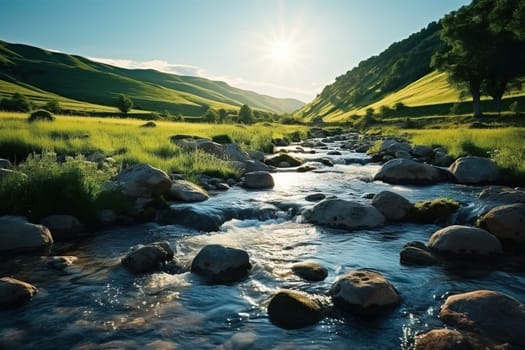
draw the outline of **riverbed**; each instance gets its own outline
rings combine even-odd
[[[397,192],[412,202],[446,196],[459,201],[463,207],[450,223],[470,224],[486,207],[477,197],[482,188],[448,183],[429,186],[396,186],[371,180],[381,165],[368,163],[366,155],[342,149],[340,143],[335,142],[322,149],[309,150],[287,147],[291,154],[311,160],[315,170],[304,172],[285,170],[274,173],[275,187],[271,190],[247,190],[237,186],[214,195],[207,201],[190,205],[206,210],[210,208],[252,208],[253,214],[241,220],[235,219],[224,223],[218,231],[206,233],[178,225],[161,226],[154,223],[115,227],[74,243],[54,244],[51,254],[78,257],[72,265],[62,269],[50,267],[47,256],[1,257],[0,276],[8,275],[38,286],[39,292],[29,303],[18,309],[0,313],[0,349],[341,349],[410,349],[415,335],[443,325],[438,316],[440,307],[448,295],[480,289],[488,289],[502,292],[523,301],[525,293],[525,275],[523,270],[500,268],[447,269],[442,266],[419,267],[400,265],[399,253],[405,243],[412,241],[425,241],[442,226],[407,223],[388,224],[380,229],[349,231],[316,226],[305,222],[299,213],[315,203],[306,201],[305,196],[315,193],[366,203],[370,203],[369,194],[385,190]],[[372,269],[381,273],[397,288],[402,299],[400,307],[377,319],[365,319],[329,308],[319,324],[297,330],[280,329],[269,321],[266,308],[272,295],[281,288],[300,290],[315,295],[329,306],[328,290],[337,277],[351,270],[360,268]],[[215,243],[240,248],[248,252],[253,268],[243,281],[227,285],[212,285],[188,271],[192,259],[203,246]],[[165,271],[133,276],[119,263],[133,245],[150,243],[167,240],[175,251],[176,264]],[[328,269],[328,277],[322,282],[308,282],[294,275],[289,266],[301,261],[315,261]],[[328,166],[315,160],[328,157],[336,165]]]

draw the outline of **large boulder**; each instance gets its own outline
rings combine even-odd
[[[483,189],[479,195],[479,198],[484,200],[501,204],[521,203],[525,203],[525,190],[522,188],[513,188],[502,186],[488,186]]]
[[[38,291],[36,287],[30,284],[13,278],[7,277],[2,277],[0,280],[0,310],[4,310],[16,308],[22,305],[31,299]]]
[[[304,218],[308,221],[314,223],[324,226],[349,229],[372,228],[382,226],[385,222],[385,217],[373,206],[356,202],[339,199],[328,199],[318,203],[312,208],[303,213]]]
[[[393,285],[388,282],[384,276],[377,272],[365,270],[354,270],[338,278],[331,288],[329,292],[335,305],[349,312],[367,315],[374,315],[386,311],[399,304],[400,300],[399,294]]]
[[[122,265],[130,272],[136,274],[148,272],[158,269],[162,264],[172,259],[173,259],[174,253],[167,242],[156,242],[148,245],[137,247],[131,252],[124,257],[121,261]]]
[[[470,156],[466,157],[460,157],[449,167],[449,171],[453,174],[458,183],[467,184],[473,184],[494,183],[501,180],[500,171],[497,165],[489,159],[481,157]]]
[[[381,191],[375,195],[372,199],[372,205],[377,209],[384,215],[387,220],[397,221],[405,219],[409,215],[411,211],[413,206],[407,199],[396,193],[389,191]]]
[[[210,196],[204,190],[197,185],[185,180],[175,180],[172,185],[168,192],[165,193],[166,199],[184,202],[198,202],[207,200]]]
[[[296,329],[315,324],[321,320],[322,316],[322,310],[321,305],[304,294],[293,290],[281,290],[273,296],[268,306],[268,314],[270,321],[280,327],[287,329]]]
[[[385,153],[393,155],[397,152],[409,152],[411,149],[411,145],[404,141],[400,141],[393,139],[387,139],[382,142],[380,146],[379,153]]]
[[[243,165],[244,173],[246,173],[258,171],[264,171],[268,172],[270,171],[270,167],[261,161],[257,160],[247,160],[243,162],[242,161]]]
[[[121,171],[113,180],[119,184],[123,193],[131,197],[150,197],[164,194],[169,191],[172,185],[172,182],[168,175],[163,171],[147,164],[136,164]]]
[[[328,271],[326,268],[315,262],[309,261],[297,263],[291,266],[291,268],[294,274],[306,280],[313,281],[321,281],[325,279],[328,275]]]
[[[253,189],[268,189],[273,188],[275,184],[272,176],[269,172],[263,171],[255,171],[253,172],[249,172],[244,175],[244,180],[242,184],[243,187]]]
[[[455,330],[443,328],[444,329],[435,329],[415,337],[414,350],[473,350],[477,349],[496,350],[495,344],[475,334],[468,332],[462,332]],[[504,350],[503,346],[500,350]]]
[[[444,323],[461,330],[474,332],[497,342],[504,343],[509,343],[516,348],[525,348],[525,338],[524,334],[525,326],[525,305],[519,301],[507,295],[495,291],[485,290],[478,290],[470,292],[454,295],[447,298],[439,314]]]
[[[278,167],[296,167],[302,165],[304,162],[304,160],[297,158],[285,153],[280,153],[276,155],[268,158],[265,161],[266,164],[271,166]]]
[[[412,155],[417,158],[424,161],[429,161],[433,159],[434,155],[434,151],[431,146],[421,145],[416,145],[412,148],[411,153]]]
[[[38,250],[50,246],[53,242],[53,238],[49,230],[45,226],[29,223],[25,218],[19,217],[5,216],[0,218],[0,251],[25,251]]]
[[[496,207],[491,210],[482,216],[479,221],[479,226],[493,234],[500,239],[510,243],[525,244],[525,203],[517,203]]]
[[[208,245],[202,248],[192,261],[191,272],[204,277],[211,283],[229,283],[239,281],[246,277],[252,266],[249,260],[248,254],[243,250],[214,244],[215,245]]]
[[[239,145],[234,143],[228,143],[223,145],[223,156],[226,160],[239,161],[243,161],[250,160],[250,156],[247,152],[243,151]]]
[[[82,233],[85,228],[76,217],[69,215],[51,215],[42,219],[42,220],[39,222],[50,230],[55,241],[62,241],[69,240],[77,238],[78,234]]]
[[[374,175],[374,180],[379,180],[387,183],[398,184],[405,184],[422,185],[433,184],[444,181],[446,177],[441,170],[431,165],[421,163],[408,159],[392,159],[384,164],[380,170]]]
[[[225,157],[224,150],[224,146],[218,143],[212,141],[208,139],[197,139],[196,142],[195,140],[197,149],[209,154],[214,155],[215,157],[223,159]]]
[[[457,225],[452,225],[436,231],[430,238],[427,244],[431,251],[439,253],[450,254],[458,256],[482,256],[500,254],[502,250],[500,242],[495,236],[483,229],[473,227]]]

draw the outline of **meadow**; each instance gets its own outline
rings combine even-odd
[[[244,149],[272,151],[271,139],[295,133],[304,138],[308,127],[263,123],[251,125],[233,124],[215,124],[155,121],[156,127],[143,127],[146,121],[133,119],[105,118],[66,116],[58,116],[54,122],[27,122],[27,113],[0,113],[0,157],[7,158],[16,163],[24,159],[31,153],[52,152],[63,155],[87,155],[99,152],[114,159],[120,167],[138,163],[146,163],[169,172],[180,172],[191,178],[201,173],[219,173],[225,177],[234,175],[235,171],[224,161],[202,152],[186,152],[170,141],[170,136],[183,134],[209,138],[219,135],[227,135]]]

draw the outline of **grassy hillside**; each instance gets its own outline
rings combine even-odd
[[[34,91],[26,95],[36,99],[55,98],[61,101],[84,102],[104,106],[113,106],[115,97],[119,94],[126,94],[133,100],[137,109],[162,112],[181,113],[187,116],[201,116],[208,107],[217,109],[236,110],[243,104],[247,104],[254,109],[279,113],[291,112],[302,106],[302,102],[292,99],[280,99],[234,88],[223,82],[218,82],[200,78],[174,75],[151,70],[130,70],[91,61],[82,57],[47,51],[34,47],[18,44],[12,44],[0,41],[0,94],[7,95],[24,88]],[[99,111],[105,107],[97,107]]]
[[[462,99],[459,91],[447,81],[447,75],[433,70],[430,66],[431,56],[443,46],[439,34],[441,27],[439,23],[431,23],[428,27],[391,46],[380,54],[363,61],[356,67],[336,79],[334,83],[325,87],[315,99],[294,113],[296,119],[310,121],[319,116],[326,122],[344,122],[350,120],[356,115],[364,115],[367,109],[372,108],[375,114],[385,117],[447,115],[454,105],[458,104],[457,113],[471,113],[471,99]],[[519,101],[520,109],[525,108],[525,89],[507,92],[501,108],[505,111],[512,102]],[[482,102],[482,107],[485,112],[496,112],[498,107],[485,97]]]

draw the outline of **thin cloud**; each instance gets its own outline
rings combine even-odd
[[[88,57],[88,59],[102,63],[129,69],[153,69],[161,72],[182,75],[200,77],[217,81],[223,81],[238,88],[255,91],[258,93],[284,98],[296,98],[303,101],[312,99],[318,92],[318,88],[307,89],[285,86],[268,82],[253,81],[227,76],[216,76],[207,72],[204,68],[192,65],[182,64],[174,64],[164,60],[156,59],[144,61],[137,61],[126,59],[118,59],[94,57]]]

